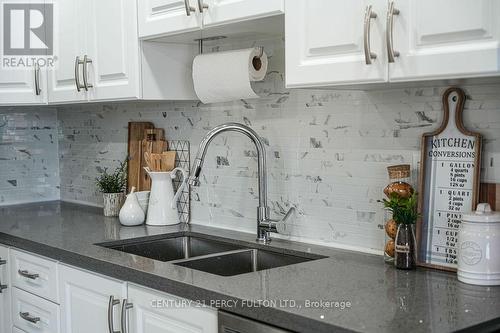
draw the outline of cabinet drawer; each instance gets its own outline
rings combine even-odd
[[[50,300],[59,304],[57,274],[57,263],[40,257],[15,250],[11,250],[11,258],[10,262],[11,274],[11,281],[12,285],[21,289],[32,293],[36,295]]]
[[[19,289],[14,288],[12,292],[12,316],[14,326],[19,328],[29,333],[56,333],[60,332],[60,313],[59,306],[47,300],[41,298]]]
[[[26,333],[26,332],[16,327],[13,327],[12,329],[12,333]]]

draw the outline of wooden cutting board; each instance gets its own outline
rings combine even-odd
[[[167,143],[164,138],[165,138],[164,130],[160,128],[155,128],[151,129],[147,129],[144,131],[144,135],[141,142],[142,164],[143,167],[147,166],[146,159],[145,161],[144,154],[146,152],[160,154],[166,150],[167,150]],[[143,191],[151,189],[151,180],[145,171],[141,167],[141,177],[139,180],[139,188]]]
[[[127,187],[129,192],[134,185],[138,191],[146,190],[142,181],[146,177],[143,168],[144,164],[143,164],[142,141],[145,135],[146,129],[154,129],[154,124],[150,122],[129,122],[128,127],[128,155],[129,159],[128,164],[128,178]]]
[[[488,183],[481,183],[480,192],[480,198],[479,202],[484,203],[489,203],[492,209],[496,211],[500,211],[500,184]]]

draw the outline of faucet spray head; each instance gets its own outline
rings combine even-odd
[[[199,187],[200,185],[199,177],[201,173],[202,165],[203,164],[202,159],[198,158],[197,158],[194,163],[192,171],[190,177],[189,177],[187,182],[189,185]]]

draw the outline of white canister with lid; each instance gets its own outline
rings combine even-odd
[[[462,222],[459,230],[458,239],[458,271],[457,269],[458,280],[466,283],[478,285],[500,285],[500,213],[492,211],[490,205],[486,203],[482,203],[477,206],[476,211],[463,215]]]

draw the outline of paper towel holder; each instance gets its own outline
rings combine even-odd
[[[201,38],[194,39],[195,42],[198,42],[199,54],[203,54],[203,43],[206,41],[213,41],[227,38],[227,36],[220,35],[218,36],[217,36]]]
[[[259,52],[257,56],[255,56],[252,60],[252,64],[255,69],[256,70],[260,70],[262,66],[262,62],[261,59],[264,54],[264,47],[262,46],[255,47]],[[198,42],[199,54],[203,54],[203,43],[206,41],[211,41],[223,39],[227,38],[227,36],[220,35],[220,36],[207,37],[203,38],[194,39],[194,41]]]

